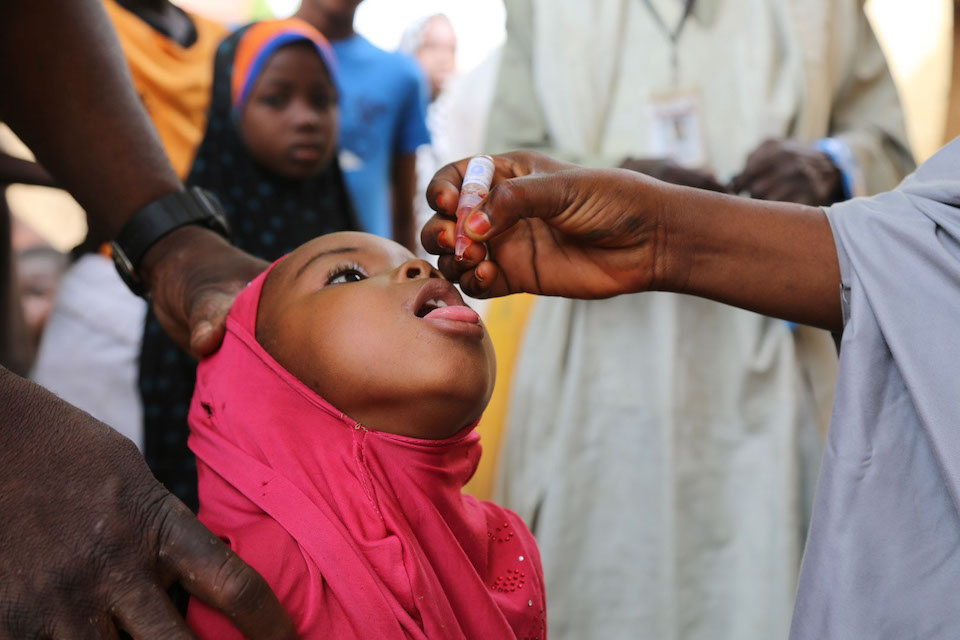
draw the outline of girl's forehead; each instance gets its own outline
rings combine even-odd
[[[393,241],[370,234],[355,232],[343,232],[323,236],[302,246],[296,251],[300,254],[301,269],[311,262],[320,261],[352,260],[369,262],[371,267],[375,266],[379,268],[394,268],[413,258],[413,254],[403,246]]]

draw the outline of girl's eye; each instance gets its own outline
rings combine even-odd
[[[357,282],[366,279],[367,276],[361,271],[354,267],[348,267],[335,269],[328,278],[327,283],[329,285]]]
[[[262,103],[270,107],[277,109],[283,108],[288,101],[286,96],[278,94],[269,94],[259,99]]]
[[[315,108],[323,110],[333,107],[337,104],[336,96],[328,94],[313,94],[310,99],[312,105]]]

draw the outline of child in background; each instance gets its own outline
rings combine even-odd
[[[241,293],[231,311],[222,348],[200,365],[196,392],[191,407],[191,448],[197,455],[200,474],[201,520],[265,577],[294,619],[300,638],[454,639],[545,638],[545,603],[539,553],[528,529],[513,512],[460,493],[480,459],[479,435],[472,429],[493,391],[494,355],[483,325],[450,282],[398,244],[369,234],[338,233],[311,241],[274,265]],[[224,615],[193,599],[187,620],[200,638],[240,638]]]
[[[207,131],[186,184],[211,189],[219,198],[231,223],[234,242],[242,249],[271,261],[285,255],[310,238],[337,231],[358,229],[337,157],[339,141],[339,122],[337,61],[330,45],[322,35],[305,22],[294,18],[257,22],[234,33],[219,46],[215,62],[213,98]]]
[[[272,262],[307,240],[326,233],[358,229],[337,159],[338,131],[338,95],[335,56],[323,35],[298,19],[262,21],[237,30],[221,44],[215,56],[213,94],[206,132],[186,184],[212,190],[222,202],[237,247]],[[143,401],[147,458],[156,477],[190,507],[197,507],[195,462],[187,447],[187,412],[195,378],[195,362],[164,334],[155,317],[147,319],[140,363],[140,390]]]
[[[16,268],[20,297],[33,350],[37,349],[47,321],[53,311],[57,290],[68,265],[67,256],[50,246],[35,246],[18,251],[16,255]]]
[[[426,115],[429,92],[426,81],[416,62],[405,55],[381,50],[354,30],[355,13],[362,0],[303,0],[296,15],[315,27],[331,41],[342,69],[341,104],[342,128],[340,157],[348,184],[366,231],[395,240],[413,251],[419,247],[419,229],[414,223],[414,197],[424,198],[423,192],[417,194],[416,154],[418,146],[430,143],[430,135],[426,125]]]

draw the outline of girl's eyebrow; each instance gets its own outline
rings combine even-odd
[[[299,268],[295,276],[295,279],[299,278],[312,263],[321,258],[330,255],[336,255],[358,251],[358,248],[354,247],[341,247],[328,250],[322,251],[314,255]]]

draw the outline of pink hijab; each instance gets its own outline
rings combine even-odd
[[[479,436],[471,427],[446,440],[423,440],[368,430],[341,413],[281,367],[255,340],[255,320],[265,272],[240,294],[227,320],[227,333],[220,351],[200,364],[190,414],[190,446],[198,458],[200,519],[265,577],[293,618],[301,638],[411,639],[546,638],[544,586],[539,552],[529,530],[515,513],[460,492],[475,471],[480,454]],[[191,601],[187,621],[200,638],[241,638],[227,618],[197,600]]]

